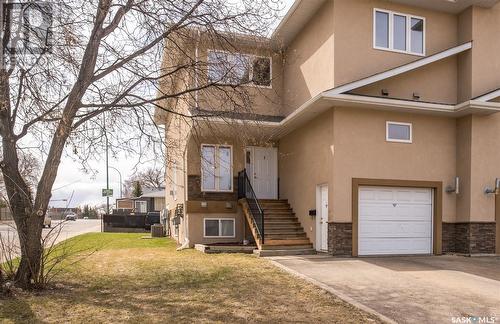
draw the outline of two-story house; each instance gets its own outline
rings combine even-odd
[[[500,251],[500,125],[500,6],[497,0],[472,1],[466,0],[297,0],[269,39],[246,44],[231,52],[224,52],[203,42],[190,45],[199,57],[205,58],[209,65],[208,78],[221,74],[230,63],[243,61],[237,75],[249,78],[251,112],[231,110],[231,100],[208,104],[213,98],[206,92],[176,104],[193,116],[213,111],[197,122],[185,122],[186,118],[173,114],[157,113],[157,121],[165,124],[170,149],[167,170],[166,206],[177,211],[176,230],[171,232],[183,243],[192,247],[195,243],[239,242],[252,236],[260,250],[287,250],[291,253],[304,253],[311,249],[338,255],[381,255],[462,253],[467,254],[492,254]]]

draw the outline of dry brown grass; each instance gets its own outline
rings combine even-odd
[[[17,292],[14,297],[0,300],[0,318],[5,322],[73,322],[77,323],[112,322],[168,322],[172,323],[187,322],[250,322],[355,323],[378,322],[378,320],[331,295],[274,267],[270,262],[252,256],[235,254],[206,255],[194,250],[176,251],[174,242],[167,239],[141,240],[138,234],[88,234],[81,237],[81,245],[98,245],[103,248],[77,266],[67,267],[54,289],[35,293]]]

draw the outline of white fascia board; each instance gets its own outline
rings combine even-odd
[[[272,127],[276,127],[280,126],[280,122],[260,121],[257,120],[243,119],[227,118],[215,117],[193,117],[194,120],[201,122],[206,122],[218,124],[238,124],[242,125],[249,124],[253,124],[257,126]]]
[[[446,50],[416,61],[378,74],[356,81],[346,84],[330,90],[326,91],[325,95],[330,96],[340,94],[351,91],[358,88],[402,74],[419,68],[437,61],[456,55],[472,48],[472,42],[469,42],[462,45]]]
[[[410,109],[415,109],[421,111],[428,111],[441,112],[452,113],[455,109],[455,105],[440,104],[403,100],[394,99],[388,98],[370,97],[357,95],[345,94],[340,94],[331,96],[324,98],[337,102],[342,102],[350,104],[359,104],[366,105],[383,106],[389,108],[395,108],[397,109],[402,108],[407,110]]]
[[[474,101],[488,102],[489,101],[498,97],[500,97],[500,89],[494,91],[479,97],[475,98]]]

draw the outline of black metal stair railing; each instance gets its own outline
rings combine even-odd
[[[261,239],[261,244],[264,244],[264,212],[254,191],[245,169],[238,173],[238,199],[246,198],[251,215],[256,228]]]

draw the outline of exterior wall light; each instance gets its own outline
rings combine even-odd
[[[452,185],[448,185],[445,190],[446,190],[447,193],[454,193],[458,195],[460,193],[459,189],[459,185],[460,179],[457,175],[455,178],[455,182],[454,187]]]
[[[493,194],[497,195],[500,194],[500,178],[496,178],[495,181],[495,188],[493,189],[486,187],[484,191],[485,194]]]

